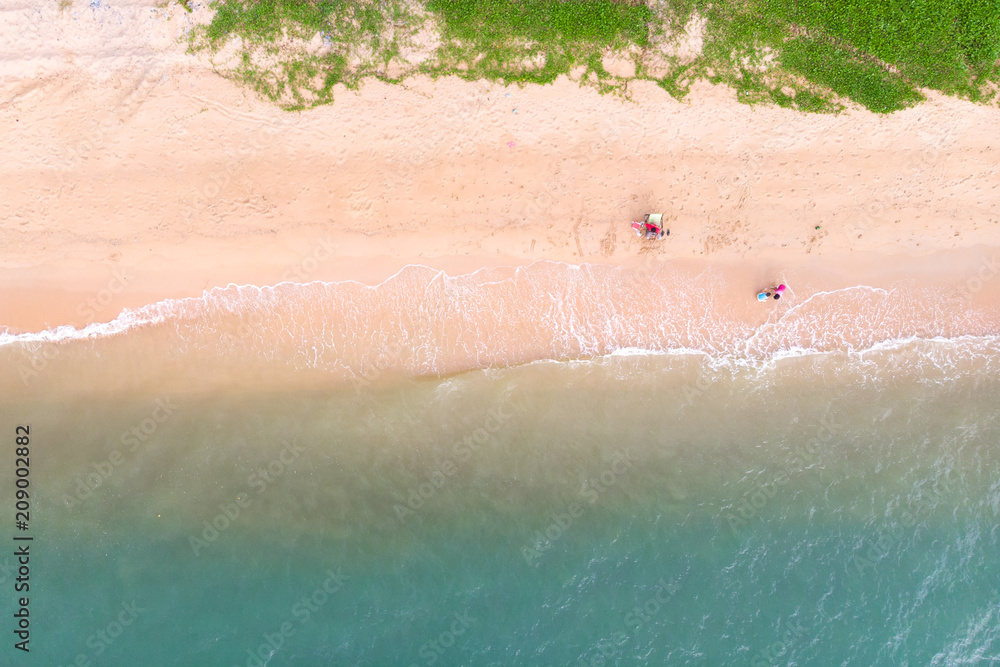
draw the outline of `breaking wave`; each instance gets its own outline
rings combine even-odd
[[[375,287],[355,282],[283,283],[269,287],[234,285],[208,290],[200,297],[167,300],[123,312],[110,322],[24,333],[0,332],[0,349],[32,356],[49,345],[120,346],[148,356],[151,346],[170,359],[181,355],[282,364],[297,370],[310,369],[356,378],[387,370],[413,375],[433,375],[532,362],[643,354],[688,354],[754,363],[811,355],[845,353],[862,359],[887,352],[920,351],[946,355],[954,348],[996,350],[998,336],[983,316],[970,309],[959,309],[938,294],[904,285],[887,289],[862,286],[797,295],[792,284],[784,301],[761,306],[711,270],[694,277],[664,266],[646,270],[604,265],[574,265],[544,261],[516,269],[487,269],[456,277],[424,266],[409,266]]]

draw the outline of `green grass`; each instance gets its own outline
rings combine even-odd
[[[809,80],[825,86],[838,95],[856,101],[872,111],[887,113],[903,109],[923,99],[912,83],[900,75],[888,71],[876,62],[862,59],[857,51],[841,46],[808,38],[799,38],[785,44],[781,57],[782,64],[791,70],[799,73]]]
[[[882,61],[896,66],[917,85],[951,92],[960,89],[966,84],[969,72],[991,59],[995,61],[1000,54],[1000,3],[989,0],[843,0],[835,3],[813,2],[801,3],[785,0],[779,4],[790,20],[835,38]]]
[[[447,25],[446,37],[487,48],[494,48],[510,40],[523,40],[559,47],[582,44],[608,46],[629,42],[645,45],[648,35],[648,23],[652,15],[646,5],[632,5],[606,0],[575,0],[568,2],[555,2],[551,0],[429,0],[428,9],[442,17]]]
[[[637,77],[652,80],[676,97],[685,97],[692,81],[702,78],[734,87],[741,102],[782,106],[808,112],[838,112],[850,101],[882,114],[918,104],[927,88],[981,102],[993,102],[1000,77],[1000,0],[650,0],[646,2],[594,0],[216,0],[214,19],[192,35],[192,48],[218,52],[239,37],[238,56],[219,70],[285,107],[295,109],[331,102],[334,84],[356,87],[367,76],[395,82],[416,73],[542,85],[571,72],[600,90],[627,94],[626,81],[605,70],[603,56],[613,52],[637,62]],[[703,49],[696,58],[683,61],[662,49],[696,16],[706,20]],[[422,28],[439,34],[440,46],[425,60],[410,63],[401,56]],[[320,33],[326,46],[319,54],[304,45]],[[663,57],[655,68],[645,66],[651,54],[659,49]]]
[[[603,68],[601,54],[607,50],[635,45],[641,47],[648,45],[648,34],[652,13],[645,5],[631,5],[605,0],[574,0],[563,2],[548,0],[429,0],[427,8],[441,19],[443,37],[439,64],[434,73],[459,73],[466,78],[485,78],[511,83],[547,83],[579,66],[585,67],[588,74],[593,72],[598,81],[606,81],[611,77]]]
[[[664,75],[655,79],[657,84],[678,100],[682,99],[689,93],[691,77],[697,77],[697,71],[690,65],[681,65],[675,65]]]
[[[755,0],[711,2],[704,0],[671,0],[671,12],[684,17],[696,12],[709,18],[703,58],[718,72],[717,79],[733,85],[743,76],[740,65],[760,63],[763,54],[769,52],[783,65],[784,72],[776,70],[773,75],[794,74],[804,77],[806,89],[813,95],[825,91],[860,104],[876,112],[889,112],[909,106],[923,98],[915,89],[930,88],[982,101],[989,99],[989,83],[1000,79],[997,63],[1000,53],[1000,0]]]
[[[418,27],[407,4],[401,0],[381,0],[377,3],[352,0],[219,0],[212,5],[216,12],[211,22],[191,34],[192,49],[218,52],[237,37],[241,42],[236,60],[219,67],[223,74],[241,82],[289,110],[295,110],[332,102],[332,89],[337,83],[356,88],[365,77],[374,76],[392,80],[386,73],[386,67]],[[323,45],[322,52],[313,52],[305,46],[318,35]]]

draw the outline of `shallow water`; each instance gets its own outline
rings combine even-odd
[[[80,655],[100,665],[223,665],[974,664],[1000,660],[1000,403],[1000,338],[967,329],[921,336],[906,293],[874,295],[882,329],[862,335],[831,306],[811,308],[827,296],[806,295],[761,327],[663,319],[651,345],[630,338],[631,312],[585,282],[586,306],[571,308],[573,288],[546,308],[523,274],[448,295],[462,323],[419,315],[442,277],[423,276],[428,293],[412,304],[394,301],[392,290],[326,285],[237,288],[146,309],[115,334],[8,336],[0,350],[6,385],[0,408],[5,428],[31,424],[33,455],[32,653],[39,664],[69,664]],[[504,326],[528,333],[505,339]],[[805,326],[826,317],[819,331]]]

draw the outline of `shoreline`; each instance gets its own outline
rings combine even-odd
[[[68,325],[79,331],[90,325],[115,323],[125,313],[172,301],[197,300],[229,288],[267,289],[283,285],[301,288],[317,283],[334,287],[356,286],[365,290],[395,289],[394,283],[408,271],[440,275],[447,281],[474,284],[510,282],[519,272],[547,266],[584,270],[603,267],[620,271],[638,281],[680,277],[692,286],[705,274],[724,283],[723,293],[711,296],[720,306],[748,321],[778,304],[756,304],[755,292],[782,281],[802,297],[857,287],[891,290],[900,286],[936,294],[956,312],[974,312],[1000,334],[1000,250],[984,246],[939,252],[921,257],[884,255],[807,258],[777,254],[755,258],[753,267],[741,256],[654,259],[637,257],[615,262],[590,259],[580,262],[542,258],[530,261],[471,256],[404,263],[388,258],[358,257],[344,258],[317,251],[292,265],[259,263],[221,269],[217,266],[186,267],[183,282],[175,277],[178,269],[109,267],[88,271],[38,267],[7,278],[5,290],[0,295],[0,308],[8,318],[1,326],[12,336],[43,334]],[[637,293],[634,300],[641,303],[644,297]]]
[[[884,265],[861,276],[842,267],[790,266],[765,283],[754,267],[693,260],[627,269],[615,264],[572,265],[544,260],[525,267],[481,268],[474,274],[445,277],[435,269],[410,265],[374,287],[356,282],[285,284],[272,288],[233,285],[184,299],[141,304],[137,309],[86,328],[16,334],[0,330],[0,354],[14,371],[4,381],[9,391],[23,395],[149,394],[212,395],[262,388],[266,391],[392,387],[408,380],[443,380],[473,372],[517,368],[542,362],[575,363],[620,357],[675,356],[704,358],[705,364],[762,369],[780,361],[806,372],[820,359],[846,360],[860,370],[874,359],[887,370],[909,368],[910,362],[931,363],[936,373],[993,372],[992,355],[1000,341],[1000,274],[971,290],[968,281],[978,272],[969,253],[948,253],[947,262],[935,257],[935,273],[905,274]],[[789,286],[781,302],[758,303],[748,284],[767,285],[780,280]]]

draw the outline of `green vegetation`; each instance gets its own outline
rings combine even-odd
[[[647,46],[652,13],[644,4],[627,4],[604,0],[574,0],[563,2],[548,0],[428,0],[428,10],[440,17],[443,26],[438,73],[451,73],[457,70],[467,78],[487,78],[506,82],[547,83],[579,66],[585,67],[587,73],[593,72],[597,80],[606,81],[611,77],[602,65],[602,54],[609,49]]]
[[[365,76],[394,82],[416,73],[523,84],[549,82],[568,74],[602,90],[627,94],[626,83],[631,78],[652,80],[680,99],[698,77],[732,86],[743,103],[774,104],[810,112],[836,112],[850,101],[882,114],[909,107],[923,99],[920,89],[933,89],[981,102],[994,101],[1000,76],[1000,0],[536,0],[216,0],[214,19],[192,35],[192,47],[218,53],[220,70],[287,108],[297,109],[331,101],[334,84],[356,87]],[[635,77],[614,76],[604,58],[612,54],[635,63]],[[699,47],[686,52],[677,47],[693,34]]]
[[[758,74],[747,92],[765,92],[777,103],[776,86],[788,86],[834,103],[834,95],[854,101],[876,112],[891,112],[911,105],[923,98],[916,88],[930,88],[984,102],[993,98],[1000,73],[1000,0],[722,0],[669,0],[672,14],[683,19],[697,14],[707,19],[703,60],[716,71],[715,78],[738,88],[747,70]],[[762,66],[768,53],[778,66]]]
[[[237,51],[218,67],[221,71],[288,109],[300,109],[332,101],[332,87],[338,83],[355,88],[364,77],[373,76],[391,80],[386,68],[412,36],[414,30],[408,27],[415,15],[403,0],[358,1],[354,0],[219,0],[212,5],[216,12],[211,22],[192,34],[192,48],[224,53],[224,47],[233,43]]]
[[[824,85],[840,96],[856,101],[873,111],[890,112],[904,108],[924,98],[904,77],[886,71],[879,63],[864,60],[858,52],[847,48],[806,38],[799,38],[786,44],[781,55],[781,63],[793,71],[801,73],[806,79]]]

